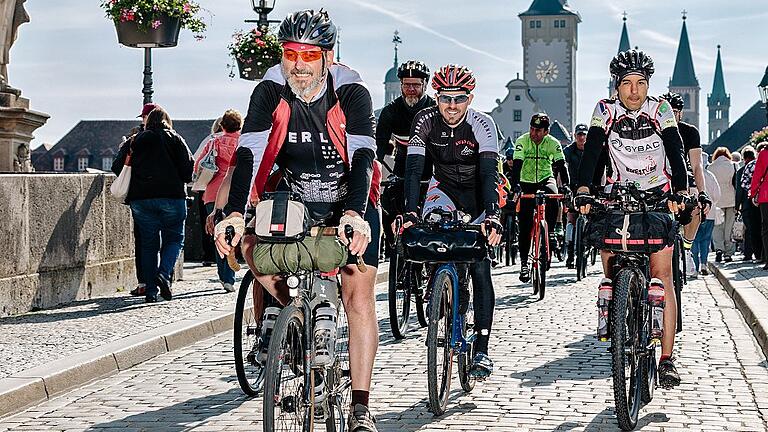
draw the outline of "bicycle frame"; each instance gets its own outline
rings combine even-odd
[[[529,260],[533,259],[532,264],[534,269],[538,267],[538,257],[542,246],[539,241],[540,227],[542,221],[546,224],[545,212],[546,210],[546,199],[565,199],[565,194],[557,194],[545,193],[540,191],[532,194],[521,194],[516,207],[516,212],[519,213],[520,209],[520,203],[522,199],[534,199],[536,205],[533,224],[531,231],[531,245],[534,249],[532,254],[529,254]],[[551,262],[551,251],[549,247],[549,233],[547,228],[546,242],[547,258]]]
[[[450,346],[462,353],[468,352],[470,346],[476,338],[476,334],[472,333],[468,338],[464,338],[465,317],[459,314],[459,300],[460,280],[457,265],[453,263],[440,264],[432,274],[432,280],[430,280],[430,286],[438,275],[444,272],[448,273],[451,279],[452,287],[452,314],[451,337]]]

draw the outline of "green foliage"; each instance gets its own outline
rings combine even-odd
[[[160,18],[165,15],[170,17],[179,18],[181,27],[191,30],[197,39],[202,39],[207,26],[200,16],[201,8],[199,4],[191,0],[103,0],[101,6],[106,12],[106,16],[116,23],[134,21],[142,31],[147,31],[162,25]]]
[[[274,33],[268,31],[264,33],[255,28],[248,31],[242,30],[238,30],[232,35],[232,39],[228,47],[229,53],[234,59],[246,64],[249,67],[258,70],[264,71],[270,67],[279,63],[282,56],[282,47]],[[230,74],[234,77],[234,72]]]

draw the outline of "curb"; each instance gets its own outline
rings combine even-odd
[[[729,274],[709,261],[708,266],[729,295],[751,329],[761,348],[765,356],[768,357],[768,299],[746,279],[739,275]]]
[[[0,379],[0,418],[11,415],[94,381],[131,368],[155,357],[184,347],[226,331],[231,331],[233,327],[234,313],[231,309],[218,309],[192,319],[187,319],[114,341],[93,349],[78,353],[56,361],[19,372],[9,377]],[[385,264],[380,267],[376,277],[376,284],[388,281],[388,266]]]

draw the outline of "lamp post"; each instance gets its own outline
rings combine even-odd
[[[758,87],[760,95],[761,100],[764,104],[766,109],[766,118],[768,122],[768,67],[767,67],[764,75]]]
[[[250,0],[253,9],[259,16],[258,21],[248,20],[245,22],[256,22],[257,26],[260,31],[265,32],[268,28],[270,23],[276,23],[281,21],[271,21],[268,19],[268,15],[274,8],[276,0]]]

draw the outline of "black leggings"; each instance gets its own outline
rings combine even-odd
[[[521,263],[527,263],[531,241],[531,232],[533,225],[533,213],[536,207],[534,199],[523,199],[520,204],[520,212],[518,213],[519,233],[519,250]],[[554,177],[538,183],[520,183],[523,194],[530,194],[540,191],[557,194],[557,186]],[[549,234],[553,232],[560,211],[558,201],[553,199],[546,199],[545,221],[547,222]]]
[[[481,352],[487,354],[489,336],[493,320],[494,307],[495,303],[495,294],[491,277],[491,265],[490,260],[487,259],[470,265],[469,271],[472,278],[473,292],[474,324],[474,328],[477,334],[474,344],[474,348],[475,352]]]

